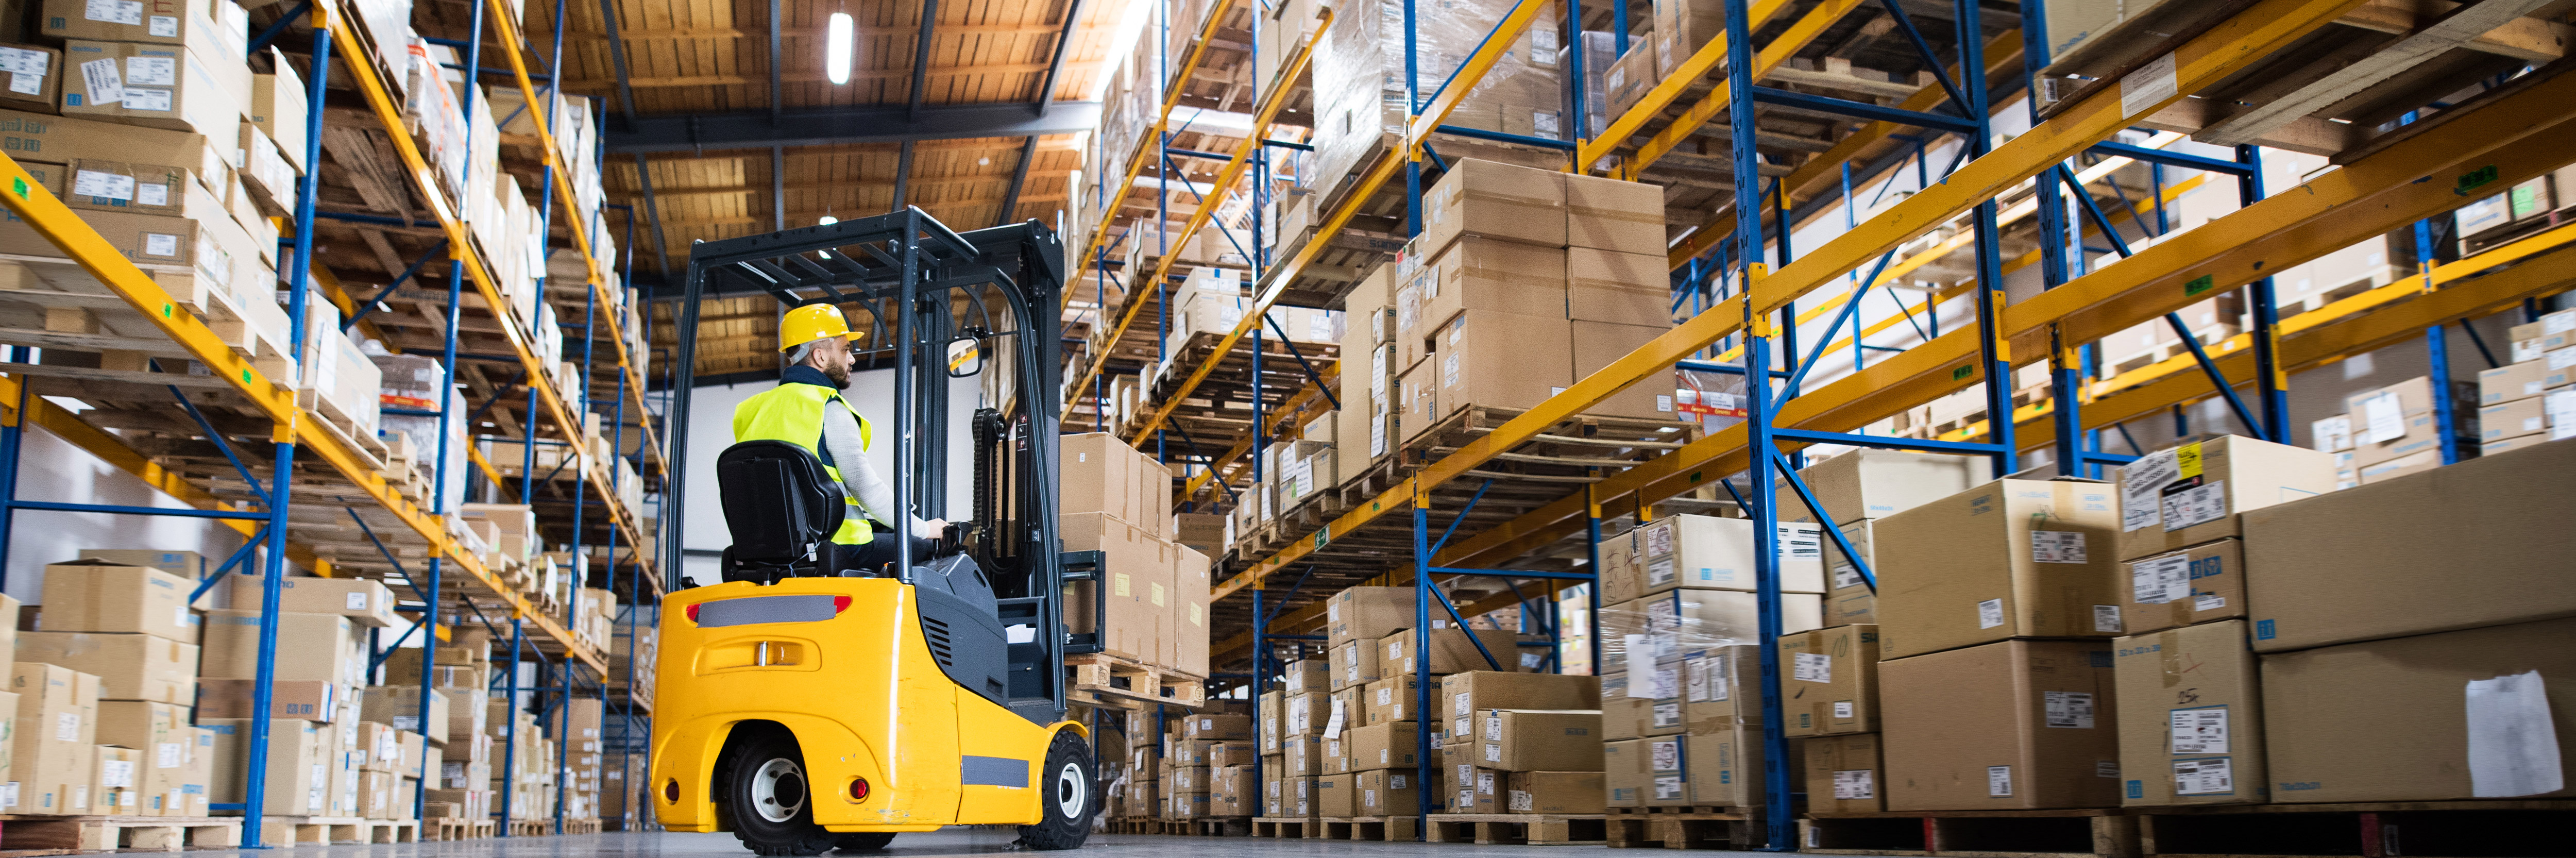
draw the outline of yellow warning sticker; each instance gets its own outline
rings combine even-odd
[[[2201,442],[2194,442],[2181,446],[2177,451],[2178,478],[2184,479],[2199,476],[2203,470]]]

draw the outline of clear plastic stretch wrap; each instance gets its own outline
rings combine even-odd
[[[1338,7],[1312,62],[1317,110],[1313,188],[1328,193],[1343,177],[1363,168],[1390,135],[1401,134],[1406,116],[1404,11],[1400,0],[1358,0]],[[1564,104],[1558,15],[1545,10],[1447,118],[1445,125],[1562,140],[1569,130],[1560,119]],[[1416,0],[1416,91],[1427,101],[1515,6],[1507,0]]]
[[[1600,615],[1602,657],[1606,671],[1626,673],[1626,695],[1643,699],[1669,699],[1684,696],[1687,658],[1723,647],[1757,642],[1759,633],[1755,594],[1741,591],[1675,590],[1604,607]]]

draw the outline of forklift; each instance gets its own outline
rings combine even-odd
[[[680,315],[682,389],[689,384],[700,300],[760,290],[785,306],[862,303],[871,309],[859,369],[893,369],[892,430],[875,433],[892,447],[891,483],[900,508],[926,516],[945,509],[951,445],[972,445],[972,515],[922,556],[899,534],[900,561],[882,570],[845,570],[828,539],[849,512],[814,452],[786,441],[750,441],[727,448],[715,464],[731,544],[721,555],[721,583],[675,590],[663,605],[649,788],[660,822],[671,831],[730,832],[757,855],[802,856],[883,849],[897,834],[965,824],[1017,825],[1024,849],[1073,849],[1084,843],[1101,801],[1087,727],[1067,719],[1065,656],[1099,651],[1099,633],[1066,634],[1067,587],[1098,581],[1097,554],[1062,555],[1058,524],[1059,296],[1064,284],[1062,240],[1037,221],[957,234],[916,207],[885,215],[693,245]],[[984,402],[965,427],[951,427],[951,393],[970,384]],[[675,495],[686,466],[675,461],[669,492]],[[673,425],[687,425],[686,397],[679,398]],[[1097,630],[1098,586],[1087,604]]]

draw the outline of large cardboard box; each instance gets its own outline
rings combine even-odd
[[[1569,323],[1573,378],[1578,381],[1599,372],[1621,358],[1671,329],[1669,325],[1640,325],[1578,319]],[[1674,386],[1670,376],[1657,373],[1584,409],[1587,414],[1654,420],[1674,420]],[[1595,307],[1609,304],[1605,298],[1592,302]]]
[[[1850,558],[1854,555],[1876,575],[1876,564],[1873,551],[1875,528],[1875,519],[1862,520],[1840,524],[1839,530],[1844,542],[1850,545],[1851,553],[1847,555],[1840,544],[1827,537],[1820,546],[1828,575],[1830,589],[1825,598],[1824,625],[1876,624],[1876,595],[1869,580],[1865,579]]]
[[[339,683],[315,680],[277,681],[273,684],[268,717],[275,719],[294,719],[327,722],[339,719],[343,701]],[[255,679],[208,678],[198,680],[195,708],[199,718],[226,718],[245,719],[253,716]]]
[[[1481,768],[1466,760],[1474,755],[1463,750],[1471,746],[1449,746],[1458,750],[1452,753],[1444,749],[1444,757],[1449,761],[1442,767],[1443,789],[1439,794],[1447,804],[1446,812],[1463,814],[1472,813],[1485,814],[1505,812],[1502,787],[1508,781],[1505,774],[1489,768]]]
[[[2562,365],[2566,360],[2539,359],[2523,361],[2481,371],[2479,375],[2480,406],[2493,406],[2528,398],[2539,398],[2546,390],[2576,383],[2576,371]],[[2576,352],[2570,352],[2567,358],[2576,360]]]
[[[2336,489],[2334,457],[2332,453],[2234,436],[2224,436],[2151,453],[2119,470],[2121,536],[2118,559],[2135,559],[2242,534],[2240,513],[2329,493]]]
[[[2244,544],[2248,602],[2257,652],[2270,652],[2576,615],[2576,587],[2566,586],[2567,559],[2575,549],[2567,523],[2576,518],[2576,443],[2562,439],[2247,514]]]
[[[1364,770],[1355,775],[1360,796],[1360,814],[1366,816],[1388,816],[1420,812],[1421,797],[1418,770],[1411,768]]]
[[[1144,521],[1151,512],[1156,519],[1168,515],[1168,509],[1158,510],[1148,505],[1140,490],[1144,479],[1141,474],[1152,462],[1131,447],[1108,433],[1082,433],[1063,436],[1058,454],[1062,463],[1060,515],[1068,518],[1081,513],[1106,513],[1131,523]]]
[[[2302,802],[2351,802],[2568,797],[2576,792],[2563,773],[2576,769],[2576,619],[2555,619],[2261,655],[2263,726],[2275,799]]]
[[[1481,723],[1476,738],[1476,758],[1470,762],[1480,767],[1506,771],[1590,771],[1601,765],[1602,713],[1598,710],[1536,710],[1488,709],[1477,714]]]
[[[168,44],[195,44],[227,48],[235,57],[246,52],[248,15],[241,7],[218,0],[155,0],[151,3],[130,5],[86,2],[82,0],[48,0],[42,4],[42,34],[55,39],[91,39]]]
[[[1469,671],[1442,677],[1437,712],[1444,713],[1448,723],[1442,726],[1448,736],[1462,738],[1475,735],[1475,712],[1492,709],[1572,710],[1599,709],[1602,703],[1602,678],[1593,676],[1485,671]]]
[[[1892,659],[2017,637],[2112,637],[2123,631],[2113,582],[2118,515],[2113,486],[2089,481],[2004,479],[1876,521],[1874,540],[1880,578],[1877,605],[1883,656]]]
[[[61,81],[66,71],[59,49],[33,44],[0,44],[0,60],[9,72],[6,87],[0,87],[0,107],[44,113],[58,111],[60,102]]]
[[[1643,578],[1631,585],[1641,595],[1683,589],[1754,591],[1756,583],[1754,526],[1752,520],[1696,515],[1672,515],[1648,523],[1634,530],[1635,551],[1631,569]],[[1819,594],[1825,592],[1817,528],[1812,524],[1781,523],[1775,537],[1781,591],[1788,593]]]
[[[1358,816],[1358,794],[1355,774],[1344,773],[1319,776],[1314,781],[1317,816],[1326,817],[1349,817]]]
[[[2432,387],[2428,377],[2418,377],[2398,384],[2346,397],[2346,411],[2351,418],[2356,467],[2364,467],[2439,449],[2439,424],[2432,410]]]
[[[186,644],[198,644],[202,621],[189,608],[190,581],[159,569],[117,565],[99,561],[77,560],[46,565],[38,629],[50,632],[102,632],[147,634]]]
[[[241,53],[213,53],[196,46],[71,39],[64,44],[64,64],[83,73],[64,77],[63,88],[64,115],[105,118],[121,123],[196,133],[219,139],[234,137],[245,108],[241,99],[251,91],[251,76]]]
[[[1250,716],[1230,714],[1203,714],[1191,715],[1183,719],[1181,736],[1188,741],[1248,741],[1253,739]]]
[[[1504,812],[1532,814],[1597,814],[1605,812],[1604,771],[1514,771],[1507,774]]]
[[[59,814],[74,812],[88,805],[88,776],[93,763],[98,723],[98,678],[63,666],[21,661],[13,665],[11,688],[17,704],[11,730],[11,782],[18,784],[14,812]]]
[[[142,815],[140,753],[134,748],[103,744],[95,746],[89,794],[90,812],[95,814]],[[78,800],[76,785],[75,805]]]
[[[1404,721],[1363,726],[1349,730],[1344,741],[1346,759],[1351,771],[1363,771],[1391,768],[1413,769],[1417,764],[1418,722]]]
[[[98,741],[104,746],[117,746],[137,750],[135,788],[141,794],[136,812],[148,815],[172,814],[169,796],[174,792],[183,792],[196,738],[185,706],[141,701],[103,701],[99,707]],[[185,808],[184,799],[174,806]]]
[[[1635,253],[1577,247],[1564,251],[1566,294],[1562,307],[1569,319],[1654,328],[1659,332],[1673,327],[1672,290],[1664,253]]]
[[[1786,735],[1796,737],[1876,732],[1878,725],[1878,637],[1875,625],[1854,625],[1784,635],[1778,642],[1778,674],[1782,680],[1781,700]]]
[[[1211,638],[1209,607],[1212,563],[1209,556],[1185,545],[1165,542],[1157,547],[1172,559],[1169,580],[1171,589],[1162,626],[1165,630],[1157,663],[1185,673],[1204,676],[1209,673],[1208,657]]]
[[[445,745],[450,739],[449,727],[452,717],[449,694],[434,690],[425,691],[418,686],[369,686],[362,691],[360,718],[386,724],[394,729],[423,733],[430,743]],[[424,695],[428,698],[428,720],[423,723],[420,713]]]
[[[1173,546],[1155,539],[1129,520],[1101,511],[1061,515],[1062,537],[1067,551],[1103,551],[1108,583],[1106,596],[1095,596],[1096,582],[1075,582],[1066,586],[1074,604],[1089,604],[1094,597],[1103,599],[1106,607],[1101,616],[1103,647],[1110,654],[1150,663],[1160,662],[1172,597],[1169,576],[1174,569]],[[1076,634],[1093,632],[1089,611],[1068,611],[1068,630]]]
[[[2262,710],[2255,658],[2247,644],[2247,626],[2243,620],[2227,620],[2125,637],[2114,642],[2124,807],[2265,802],[2271,795],[2266,775]]]
[[[19,635],[17,658],[59,665],[99,677],[101,700],[132,700],[189,705],[194,704],[198,647],[154,635],[71,632],[26,632]]]
[[[1668,659],[1681,657],[1693,651],[1760,640],[1759,595],[1741,590],[1668,590],[1602,611],[1605,654],[1609,647],[1610,619],[1619,618],[1624,669],[1639,675],[1648,669],[1642,658]],[[1783,632],[1799,632],[1821,627],[1821,597],[1811,593],[1785,593],[1780,596]],[[1667,684],[1654,697],[1673,697],[1678,693],[1663,693],[1679,686]],[[1631,630],[1637,619],[1626,614],[1642,616],[1642,634]],[[1631,649],[1642,645],[1643,653]]]
[[[1409,334],[1430,337],[1461,311],[1482,310],[1527,316],[1563,317],[1567,303],[1566,285],[1562,273],[1566,268],[1567,252],[1560,248],[1535,246],[1512,241],[1469,236],[1458,240],[1416,270],[1399,292],[1399,318],[1410,320]],[[1405,303],[1418,302],[1419,308],[1406,313]]]
[[[188,580],[202,579],[212,568],[203,555],[195,551],[144,549],[83,549],[78,552],[78,558],[84,560],[100,560],[112,565],[149,567],[163,570]]]
[[[1375,640],[1354,640],[1333,645],[1329,651],[1334,691],[1355,688],[1377,681],[1383,674],[1380,664],[1381,644]],[[1348,717],[1358,719],[1361,713],[1351,712]]]
[[[1428,381],[1437,385],[1433,408],[1426,420],[1437,420],[1470,406],[1522,409],[1534,407],[1573,383],[1570,322],[1563,318],[1467,309],[1446,321],[1430,334],[1435,346],[1428,360],[1433,370]]]
[[[1294,695],[1331,690],[1331,674],[1328,658],[1309,657],[1286,663],[1283,672],[1284,680],[1281,688],[1287,695]]]
[[[0,148],[21,159],[63,163],[84,153],[115,152],[122,161],[188,167],[201,183],[220,182],[229,177],[234,166],[230,160],[232,129],[228,126],[222,134],[213,136],[72,117],[56,116],[0,109]],[[225,189],[219,184],[210,184],[204,189],[219,193]],[[210,144],[210,140],[228,141],[222,144]]]
[[[366,685],[366,661],[352,621],[339,614],[279,613],[273,676],[278,681],[317,681],[353,687]],[[221,610],[207,612],[207,630],[199,674],[207,678],[257,679],[258,641],[261,618],[257,611]]]
[[[281,579],[280,606],[282,611],[292,613],[336,614],[348,617],[359,626],[390,627],[402,622],[394,610],[394,594],[383,583],[370,579],[291,576]],[[236,609],[256,612],[262,604],[264,577],[242,575],[231,577],[231,605]]]
[[[1420,682],[1412,675],[1388,677],[1365,686],[1365,724],[1373,724],[1418,720],[1417,701],[1422,690]]]
[[[1741,644],[1688,652],[1681,658],[1683,682],[1682,718],[1687,732],[1706,733],[1748,721],[1758,722],[1762,719],[1761,684],[1763,679],[1759,644]]]
[[[1336,647],[1345,642],[1358,640],[1375,641],[1397,631],[1414,628],[1416,591],[1410,587],[1363,587],[1346,588],[1327,599],[1327,630],[1329,643]],[[1335,688],[1346,686],[1349,680],[1343,680]]]
[[[1809,810],[1839,812],[1879,812],[1886,809],[1885,800],[1879,789],[1881,778],[1881,737],[1873,732],[1809,738],[1804,743],[1807,798]]]
[[[1433,255],[1463,234],[1510,240],[1545,247],[1565,247],[1567,238],[1566,193],[1561,173],[1475,159],[1453,160],[1450,171],[1423,193],[1422,233],[1414,243],[1426,255]]]
[[[1863,449],[1829,457],[1798,472],[1826,515],[1840,528],[1865,519],[1881,518],[1963,492],[1978,484],[1990,465],[1981,457]],[[1789,494],[1785,505],[1800,513],[1794,520],[1815,521],[1814,511],[1807,510]]]
[[[1642,739],[1626,739],[1603,742],[1605,799],[1607,807],[1641,807],[1649,781],[1640,761],[1644,752]]]
[[[1519,670],[1518,637],[1514,632],[1491,629],[1464,630],[1449,627],[1432,629],[1427,647],[1429,672],[1435,676],[1478,670],[1491,670],[1498,666],[1505,670]],[[1387,636],[1379,642],[1380,671],[1386,677],[1414,674],[1417,666],[1416,636],[1412,629]],[[1494,662],[1486,661],[1489,654]]]
[[[2011,640],[1882,662],[1881,669],[1886,804],[1890,811],[2115,807],[2121,799],[2111,642]]]
[[[1634,254],[1646,254],[1661,258],[1665,253],[1666,235],[1663,189],[1656,185],[1575,174],[1563,174],[1568,246]]]
[[[267,761],[265,800],[271,812],[298,815],[329,815],[329,780],[336,749],[329,726],[310,721],[273,719],[269,723],[269,752]],[[246,719],[201,719],[199,724],[216,734],[211,767],[210,799],[215,802],[243,802],[249,764],[252,722]]]
[[[2134,635],[2210,621],[2246,616],[2246,570],[2241,540],[2228,538],[2172,552],[2122,562],[2124,577],[2115,585],[2126,630]]]
[[[1637,764],[1645,770],[1642,806],[1724,805],[1738,807],[1756,807],[1764,805],[1762,727],[1758,720],[1699,734],[1651,737],[1641,740]]]

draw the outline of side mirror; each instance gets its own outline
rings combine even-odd
[[[984,357],[980,339],[971,335],[964,335],[946,342],[945,363],[947,374],[953,378],[966,378],[980,374],[983,367]]]

